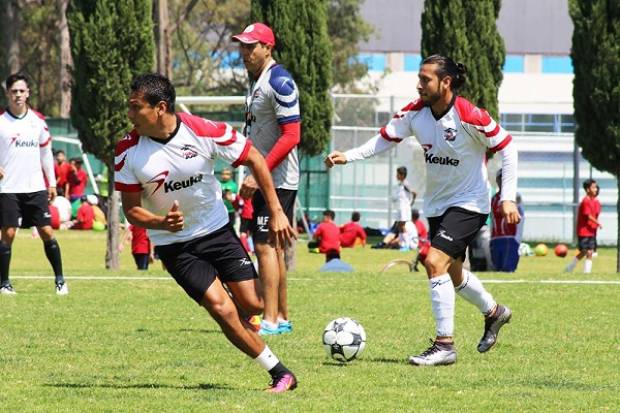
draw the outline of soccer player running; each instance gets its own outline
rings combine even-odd
[[[56,181],[50,133],[42,115],[29,108],[28,101],[30,92],[27,78],[20,74],[12,74],[5,81],[8,108],[0,112],[0,224],[1,228],[0,245],[0,294],[12,295],[17,293],[9,280],[9,272],[13,241],[18,227],[28,228],[35,226],[44,245],[45,253],[53,269],[55,276],[56,294],[61,295],[68,295],[68,287],[64,280],[60,247],[54,236],[48,204],[56,197]],[[49,184],[47,190],[43,174]]]
[[[244,165],[249,167],[265,197],[270,216],[269,231],[275,245],[282,245],[295,235],[279,203],[264,159],[245,137],[238,133],[228,124],[214,122],[194,116],[174,112],[175,89],[166,77],[156,74],[144,74],[133,79],[128,102],[128,117],[135,128],[117,144],[115,152],[115,188],[121,191],[123,210],[130,224],[146,228],[157,253],[167,270],[188,295],[211,314],[231,343],[253,359],[271,375],[272,383],[268,391],[276,393],[292,390],[297,386],[296,378],[278,359],[242,317],[262,312],[263,303],[257,292],[260,288],[254,266],[234,231],[228,224],[228,214],[222,199],[222,191],[213,171],[217,157],[235,166]]]
[[[477,307],[485,317],[484,333],[477,347],[479,352],[487,352],[496,342],[499,329],[512,318],[510,308],[497,303],[475,275],[463,268],[466,248],[484,224],[490,209],[485,154],[487,150],[502,153],[502,212],[508,223],[517,223],[521,218],[515,205],[518,155],[510,135],[485,112],[457,94],[458,88],[465,83],[466,67],[444,56],[434,55],[423,60],[418,76],[419,82],[417,87],[420,97],[399,111],[380,133],[361,146],[343,153],[334,151],[325,160],[327,167],[367,158],[390,149],[406,138],[415,135],[425,152],[427,188],[424,201],[424,210],[429,220],[431,247],[424,262],[427,270],[432,309],[436,324],[436,337],[429,349],[408,359],[412,365],[443,365],[455,363],[457,355],[453,340],[454,328],[455,293]]]
[[[248,26],[241,34],[233,36],[233,40],[239,42],[240,53],[250,78],[250,83],[246,99],[246,121],[244,133],[264,157],[271,173],[279,200],[291,225],[299,179],[299,165],[296,147],[300,140],[301,121],[297,86],[289,73],[271,57],[275,43],[275,38],[271,28],[261,23],[255,23]],[[245,198],[253,197],[254,216],[251,230],[259,265],[259,272],[263,287],[264,311],[260,334],[280,334],[292,331],[292,324],[289,320],[287,297],[287,284],[283,245],[277,246],[268,242],[267,236],[268,232],[269,213],[263,194],[257,191],[256,176],[247,176],[243,182],[240,195]]]
[[[578,247],[579,251],[578,255],[574,257],[564,270],[567,272],[572,272],[580,260],[585,257],[583,269],[583,273],[591,273],[593,252],[596,246],[596,236],[598,229],[603,227],[598,219],[601,211],[601,205],[597,197],[599,191],[597,182],[593,179],[588,179],[583,182],[583,187],[586,192],[586,196],[582,200],[579,205],[577,221],[577,225]]]

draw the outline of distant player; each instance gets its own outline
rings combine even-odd
[[[129,222],[148,229],[148,235],[155,247],[155,252],[175,280],[193,300],[206,309],[220,326],[227,339],[240,350],[252,358],[272,376],[272,383],[268,391],[276,393],[292,390],[297,386],[296,378],[277,358],[243,318],[261,312],[264,304],[257,293],[260,288],[254,266],[234,231],[228,223],[228,214],[222,199],[221,187],[213,172],[216,160],[221,159],[234,166],[245,165],[250,168],[265,198],[270,218],[268,229],[275,245],[280,246],[292,237],[294,233],[278,201],[269,172],[261,155],[244,136],[238,133],[229,124],[213,122],[199,117],[174,112],[176,93],[169,79],[157,74],[144,74],[133,79],[128,102],[128,116],[135,128],[118,143],[115,152],[115,188],[121,191],[123,210]]]
[[[246,123],[244,133],[252,142],[265,159],[273,180],[279,200],[291,224],[299,181],[299,164],[296,147],[300,141],[301,129],[301,122],[298,91],[295,82],[282,65],[276,63],[272,56],[275,40],[272,30],[262,23],[255,23],[250,25],[240,34],[233,36],[233,40],[239,42],[240,53],[250,77],[250,84],[246,98]],[[267,239],[269,214],[263,195],[257,188],[254,176],[247,176],[243,182],[240,195],[245,198],[253,196],[254,220],[251,230],[259,265],[259,272],[263,286],[265,309],[260,331],[262,335],[287,333],[293,330],[288,311],[286,269],[283,249],[270,244]]]
[[[585,257],[583,269],[583,273],[591,273],[592,267],[592,257],[596,244],[596,235],[599,228],[603,228],[598,218],[599,218],[601,207],[599,200],[597,199],[598,189],[597,181],[588,178],[582,185],[587,194],[582,200],[579,206],[577,221],[577,226],[578,246],[579,252],[567,266],[565,272],[572,272],[580,260]]]
[[[56,193],[56,178],[54,172],[54,161],[52,151],[51,136],[42,115],[29,108],[28,101],[30,91],[27,78],[20,74],[12,74],[5,80],[8,108],[0,112],[0,224],[1,228],[0,247],[0,294],[16,294],[15,290],[9,281],[9,272],[13,241],[18,227],[27,228],[35,226],[44,245],[45,253],[53,269],[55,276],[56,294],[61,295],[68,295],[68,288],[63,275],[60,246],[54,237],[48,203],[54,200]],[[50,186],[46,189],[44,175]]]
[[[340,227],[340,243],[343,248],[349,248],[353,247],[359,243],[363,247],[366,245],[367,235],[363,227],[359,223],[361,217],[359,212],[353,212],[351,216],[351,221],[345,224]]]
[[[442,365],[455,363],[457,355],[453,340],[454,326],[455,292],[476,306],[485,315],[485,330],[477,348],[479,352],[487,352],[496,342],[499,329],[511,319],[510,308],[497,303],[475,275],[463,268],[466,249],[486,220],[490,209],[485,155],[487,150],[502,153],[503,187],[501,199],[502,213],[508,224],[519,223],[520,217],[516,206],[517,152],[510,135],[485,112],[457,94],[458,88],[465,83],[466,67],[444,56],[434,55],[423,60],[419,73],[418,90],[420,97],[399,111],[380,133],[361,146],[342,153],[335,150],[324,160],[328,167],[370,157],[390,149],[403,140],[415,135],[425,152],[427,178],[424,211],[429,220],[431,247],[425,260],[429,281],[433,314],[436,322],[436,337],[431,347],[417,356],[411,356],[408,361],[414,365]]]
[[[497,171],[496,182],[498,186],[498,191],[493,197],[491,201],[492,228],[490,246],[491,257],[494,269],[501,272],[514,272],[517,268],[519,260],[519,249],[524,221],[524,211],[521,205],[520,199],[520,194],[517,194],[517,206],[522,219],[518,224],[508,224],[502,213],[501,197],[502,187],[502,170]]]

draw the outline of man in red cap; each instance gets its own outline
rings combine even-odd
[[[246,117],[244,135],[251,139],[254,145],[265,158],[273,180],[279,200],[292,225],[295,201],[299,180],[299,164],[296,147],[300,140],[301,121],[297,86],[289,73],[271,57],[275,43],[275,38],[271,29],[263,23],[255,23],[250,25],[240,34],[233,36],[233,40],[239,42],[239,50],[249,74],[250,82],[246,99]],[[293,330],[288,316],[286,270],[283,249],[270,244],[267,239],[269,214],[265,201],[252,176],[248,176],[244,179],[240,194],[244,198],[253,197],[254,214],[251,229],[259,265],[259,273],[263,287],[264,313],[260,331],[262,335],[287,333]]]

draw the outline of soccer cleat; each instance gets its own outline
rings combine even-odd
[[[281,334],[289,333],[292,332],[293,328],[292,323],[288,320],[282,320],[278,322],[278,330],[279,330]]]
[[[68,287],[66,283],[62,282],[64,283],[60,283],[56,284],[55,291],[56,289],[56,294],[60,296],[68,295],[69,293]]]
[[[269,387],[264,391],[271,393],[280,393],[294,390],[297,386],[297,380],[295,376],[290,372],[289,372],[277,377],[274,377],[272,382]]]
[[[260,325],[260,329],[258,333],[258,334],[262,336],[267,335],[278,335],[282,333],[276,323],[275,327],[270,323],[265,322],[265,320],[263,320]]]
[[[5,295],[15,295],[17,294],[14,288],[11,284],[8,284],[1,287],[0,288],[0,294]]]
[[[248,317],[246,320],[251,326],[254,331],[258,333],[261,327],[261,316],[259,315],[255,315]]]
[[[498,304],[496,310],[492,316],[485,317],[485,328],[484,333],[478,345],[477,349],[481,354],[491,349],[496,343],[499,331],[503,325],[509,323],[512,313],[508,307]]]
[[[453,344],[449,343],[443,343],[431,340],[432,345],[428,349],[419,355],[409,357],[409,363],[413,365],[419,366],[442,365],[447,365],[454,364],[457,359],[457,353]]]

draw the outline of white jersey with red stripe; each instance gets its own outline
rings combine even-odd
[[[56,179],[54,174],[51,136],[43,115],[29,108],[22,117],[15,117],[7,110],[0,112],[0,165],[4,170],[4,178],[0,180],[0,193],[31,193],[46,190],[43,172],[49,181],[55,185]]]
[[[191,115],[178,113],[178,128],[173,137],[165,142],[158,141],[146,136],[140,136],[135,130],[126,135],[116,146],[115,155],[115,189],[124,192],[141,192],[142,207],[157,215],[165,216],[176,199],[184,216],[184,229],[178,232],[171,232],[163,230],[148,230],[149,237],[155,245],[164,245],[187,241],[216,231],[228,223],[228,214],[222,198],[221,186],[214,174],[215,161],[218,157],[236,167],[246,160],[251,145],[250,141],[226,123],[215,122]]]
[[[426,169],[426,192],[424,196],[424,212],[427,217],[441,216],[449,207],[460,207],[471,211],[485,214],[490,212],[489,187],[486,164],[486,150],[496,152],[506,147],[512,140],[511,136],[498,124],[492,119],[486,111],[477,107],[462,97],[457,96],[445,114],[439,120],[435,118],[429,106],[419,99],[412,102],[399,111],[387,125],[380,130],[381,136],[388,141],[399,142],[411,136],[415,136],[424,150]]]
[[[290,123],[301,121],[299,101],[299,95],[296,84],[290,74],[280,65],[272,61],[265,68],[257,80],[250,85],[246,98],[246,122],[245,133],[259,151],[265,158],[272,149],[282,134],[280,126]],[[297,149],[293,148],[279,165],[271,171],[274,187],[292,190],[298,189],[299,181],[299,165]]]

